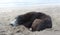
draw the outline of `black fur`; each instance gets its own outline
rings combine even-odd
[[[35,19],[39,19],[43,20],[42,23],[41,22],[39,26],[38,24],[37,31],[38,31],[42,30],[46,28],[52,28],[52,21],[50,16],[43,13],[37,12],[31,12],[21,15],[17,16],[16,21],[17,24],[19,25],[23,25],[28,28],[31,28],[32,24],[33,23]]]

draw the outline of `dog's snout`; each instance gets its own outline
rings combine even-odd
[[[9,25],[13,26],[15,25],[11,24]]]
[[[11,27],[12,26],[15,26],[16,24],[16,20],[14,20],[10,22]]]

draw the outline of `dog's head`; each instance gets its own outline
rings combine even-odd
[[[10,22],[11,27],[12,26],[16,26],[21,25],[23,24],[23,20],[22,16],[17,16],[14,20]]]

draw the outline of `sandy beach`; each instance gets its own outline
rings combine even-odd
[[[36,6],[34,7],[19,7],[11,8],[13,7],[9,8],[0,8],[0,35],[60,35],[60,6]],[[42,31],[40,31],[32,32],[25,27],[21,25],[22,26],[15,27],[15,28],[9,25],[12,20],[14,20],[14,18],[18,15],[25,14],[23,13],[32,12],[30,11],[42,12],[46,14],[51,16],[52,20],[53,27],[50,29],[46,29]]]

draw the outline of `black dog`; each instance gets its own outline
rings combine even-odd
[[[52,21],[50,16],[40,12],[31,12],[21,15],[17,16],[15,20],[13,22],[12,21],[10,25],[14,26],[23,25],[28,28],[32,28],[32,32],[33,31],[38,31],[43,30],[47,28],[52,28]],[[35,26],[38,26],[34,28],[36,29],[34,30],[33,24],[34,25],[33,23],[35,19],[38,19],[43,20],[37,23],[34,23],[36,24],[40,24]],[[36,30],[37,27],[38,29]]]

